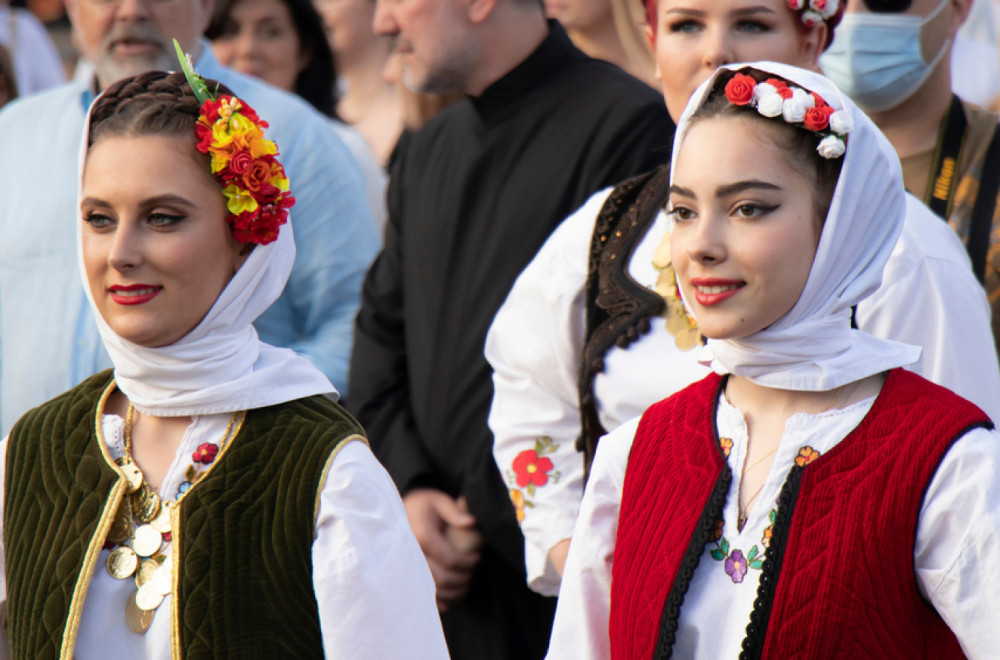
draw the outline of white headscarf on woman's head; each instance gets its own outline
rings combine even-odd
[[[849,133],[841,171],[807,282],[795,306],[772,326],[742,339],[708,340],[708,347],[714,357],[712,368],[719,373],[733,373],[764,386],[792,390],[825,391],[895,367],[910,365],[920,357],[920,348],[871,336],[850,327],[851,308],[875,291],[881,285],[883,270],[901,233],[905,216],[905,201],[900,164],[894,148],[870,120],[823,75],[770,61],[729,65],[715,72],[692,96],[678,124],[672,157],[672,172],[676,172],[677,158],[693,114],[704,103],[721,71],[749,67],[778,76],[820,96],[836,110],[848,111],[854,127]],[[766,121],[783,121],[780,115]]]
[[[201,322],[185,336],[170,345],[154,348],[143,347],[118,336],[104,320],[94,302],[82,258],[82,222],[77,221],[78,248],[83,285],[102,339],[114,365],[117,386],[141,413],[157,416],[190,416],[230,412],[273,405],[316,394],[338,394],[325,375],[304,358],[289,349],[278,348],[261,342],[252,324],[279,296],[290,274],[295,256],[291,221],[280,227],[278,239],[268,245],[257,245],[224,289]],[[79,161],[80,181],[77,201],[79,209],[85,160],[88,151],[90,116],[88,111]],[[197,139],[192,124],[191,141],[193,147]]]

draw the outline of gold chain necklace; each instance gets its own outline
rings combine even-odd
[[[172,589],[172,564],[162,552],[171,540],[170,502],[163,502],[145,479],[144,475],[132,457],[132,431],[134,408],[130,401],[127,410],[123,433],[124,455],[115,461],[127,480],[126,495],[122,500],[108,533],[107,540],[119,546],[109,554],[106,566],[110,576],[122,580],[133,577],[137,590],[132,593],[125,607],[125,619],[129,629],[138,634],[145,633],[151,625],[156,610]],[[237,416],[234,412],[223,435],[220,448],[227,442]]]
[[[742,531],[748,519],[748,511],[755,500],[760,494],[766,484],[766,479],[757,490],[743,503],[741,488],[738,488],[738,514],[737,525],[738,531]],[[842,406],[848,399],[857,387],[859,380],[849,385],[841,385],[834,391],[834,395],[829,404],[816,414],[821,414]],[[749,466],[742,470],[740,483],[742,487],[743,479],[747,472],[772,454],[776,452],[779,447],[775,447]],[[727,386],[724,396],[729,401]],[[748,439],[748,450],[749,448],[749,437]]]

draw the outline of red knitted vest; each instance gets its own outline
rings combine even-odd
[[[912,551],[923,495],[941,459],[953,441],[975,426],[992,427],[986,415],[966,400],[908,371],[891,370],[880,395],[858,427],[834,448],[804,467],[793,467],[779,497],[778,512],[741,658],[964,658],[954,636],[917,590]],[[626,472],[613,565],[609,632],[613,659],[670,657],[682,599],[727,496],[732,477],[717,441],[715,414],[721,378],[713,374],[648,409],[640,422]]]

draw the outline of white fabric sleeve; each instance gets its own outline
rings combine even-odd
[[[923,347],[922,360],[909,368],[978,405],[994,420],[1000,420],[1000,369],[990,323],[991,312],[984,290],[973,274],[965,249],[953,231],[918,200],[907,194],[907,218],[902,235],[886,267],[882,286],[871,296],[858,305],[857,318],[860,329],[877,336]]]
[[[636,417],[602,438],[597,450],[573,535],[562,581],[547,660],[605,660],[610,657],[609,622],[612,568],[623,485],[628,457],[641,416]]]
[[[321,493],[315,540],[312,549],[314,591],[318,602],[325,657],[364,660],[403,658],[435,660],[449,657],[436,607],[434,586],[428,565],[411,532],[403,506],[392,480],[363,443],[352,441],[343,447],[334,459]]]
[[[0,660],[6,660],[10,657],[8,637],[6,633],[7,605],[6,599],[5,556],[3,533],[3,529],[5,493],[6,453],[9,437],[8,435],[0,442]]]
[[[958,440],[946,454],[928,488],[919,518],[914,554],[918,586],[957,637],[969,660],[997,658],[996,632],[1000,624],[1000,613],[995,604],[995,594],[1000,593],[1000,571],[996,571],[997,549],[1000,545],[1000,445],[1000,432],[975,429]]]
[[[525,538],[525,560],[529,587],[544,595],[557,595],[560,578],[548,560],[549,549],[572,534],[583,488],[583,459],[574,446],[581,429],[577,385],[585,328],[585,291],[590,245],[596,218],[611,188],[593,195],[581,208],[562,222],[519,277],[495,318],[486,339],[485,355],[492,368],[495,392],[488,423],[494,435],[494,456],[516,506]],[[552,464],[542,463],[538,468],[548,467],[544,484],[524,471],[523,461],[532,451]]]

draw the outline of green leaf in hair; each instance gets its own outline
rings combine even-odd
[[[177,40],[173,38],[173,42],[181,68],[195,96],[200,103],[204,103],[207,100],[213,100],[214,96],[209,90],[204,80],[195,70],[189,54],[184,53]]]

